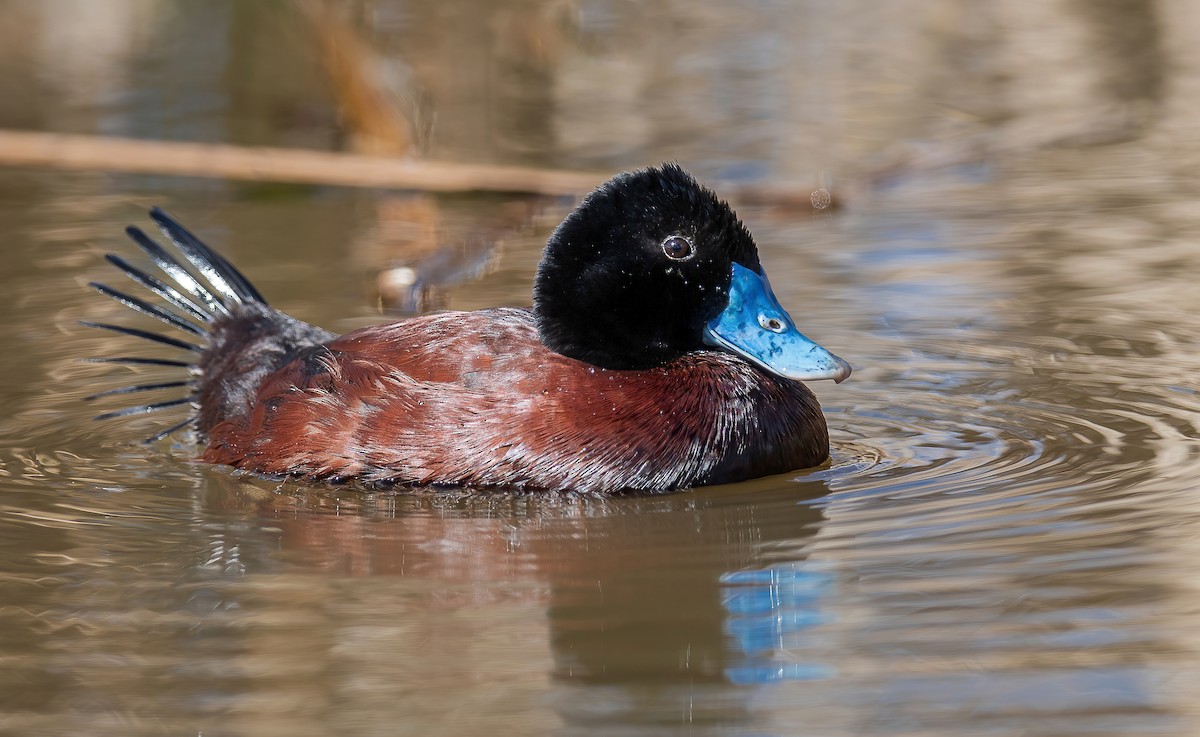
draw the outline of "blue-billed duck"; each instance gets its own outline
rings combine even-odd
[[[132,225],[126,231],[173,285],[109,253],[106,259],[163,301],[150,302],[95,283],[95,289],[190,335],[185,340],[118,325],[86,323],[186,350],[190,360],[120,357],[100,361],[175,366],[190,372],[185,379],[104,391],[94,397],[182,387],[186,396],[105,413],[103,419],[188,405],[190,416],[147,439],[152,442],[191,426],[204,446],[200,459],[268,476],[363,484],[546,490],[663,492],[693,486],[732,482],[813,466],[829,457],[828,432],[818,402],[802,380],[846,379],[850,365],[802,335],[771,292],[753,238],[728,205],[677,165],[669,164],[617,175],[584,198],[550,236],[534,281],[532,307],[428,314],[337,336],[276,311],[235,267],[157,207],[149,213],[184,261]]]

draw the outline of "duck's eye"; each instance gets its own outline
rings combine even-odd
[[[759,323],[761,327],[772,332],[779,333],[784,332],[786,325],[782,320],[776,317],[770,317],[760,314],[759,317]]]
[[[693,252],[693,247],[690,240],[682,236],[675,235],[667,238],[662,242],[662,250],[668,257],[677,260],[682,260],[691,256]]]

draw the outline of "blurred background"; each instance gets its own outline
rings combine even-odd
[[[747,4],[595,1],[429,2],[163,2],[159,0],[5,0],[0,61],[4,68],[0,122],[4,127],[195,141],[398,153],[443,160],[529,164],[606,171],[677,157],[710,178],[864,182],[938,164],[985,162],[1046,147],[1090,148],[1187,133],[1195,82],[1195,11],[1189,2],[1123,0],[989,3],[966,0],[901,0],[880,8],[871,3],[752,2]]]
[[[890,0],[793,1],[435,0],[0,0],[0,485],[0,734],[359,735],[1193,735],[1200,731],[1196,478],[1200,477],[1200,204],[1200,4],[1183,0]],[[101,425],[83,397],[132,378],[79,358],[131,353],[129,341],[80,328],[83,319],[153,327],[85,288],[94,279],[120,284],[100,255],[133,252],[120,230],[158,203],[238,264],[277,308],[336,331],[430,309],[525,305],[545,237],[589,187],[615,172],[674,159],[730,199],[755,236],[777,295],[804,331],[856,366],[850,382],[813,384],[829,419],[834,458],[820,469],[649,499],[364,492],[264,481],[196,465],[189,437],[145,448],[137,442],[174,420],[150,416]],[[480,189],[479,169],[448,191],[323,184],[320,177],[228,177],[158,173],[171,149],[133,149],[87,170],[49,153],[31,165],[12,131],[84,135],[70,143],[100,152],[115,138],[376,156],[440,167],[520,167],[577,177],[540,195],[520,186]],[[170,371],[150,368],[138,377],[169,381]]]

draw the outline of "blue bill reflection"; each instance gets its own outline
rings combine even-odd
[[[789,680],[811,680],[831,677],[834,671],[827,664],[797,662],[788,655],[799,650],[799,640],[810,630],[829,620],[820,610],[820,601],[832,588],[832,575],[801,568],[798,564],[788,563],[763,569],[728,572],[721,576],[722,604],[727,616],[724,629],[735,651],[742,655],[742,660],[725,668],[725,675],[732,683],[747,685]]]

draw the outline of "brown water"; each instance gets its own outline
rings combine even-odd
[[[130,351],[130,341],[78,328],[77,319],[124,320],[123,309],[83,288],[91,278],[120,283],[98,254],[131,251],[119,229],[162,203],[237,262],[276,306],[338,331],[375,320],[374,275],[403,258],[386,226],[432,212],[447,244],[436,305],[467,309],[526,302],[541,243],[571,203],[400,197],[379,192],[231,184],[183,179],[0,170],[0,576],[0,734],[122,735],[1182,735],[1200,734],[1200,488],[1200,181],[1200,18],[1187,2],[759,3],[734,9],[722,3],[510,2],[500,3],[364,3],[363,21],[411,100],[430,157],[617,169],[675,158],[703,178],[832,187],[847,207],[814,217],[742,206],[780,299],[806,331],[857,366],[850,382],[814,384],[828,415],[835,453],[830,467],[651,499],[378,494],[252,481],[193,463],[185,440],[146,448],[136,442],[162,425],[153,417],[99,425],[80,398],[130,377],[77,359]],[[0,125],[198,140],[331,147],[336,123],[300,34],[276,4],[112,2],[95,18],[91,2],[0,2]]]

